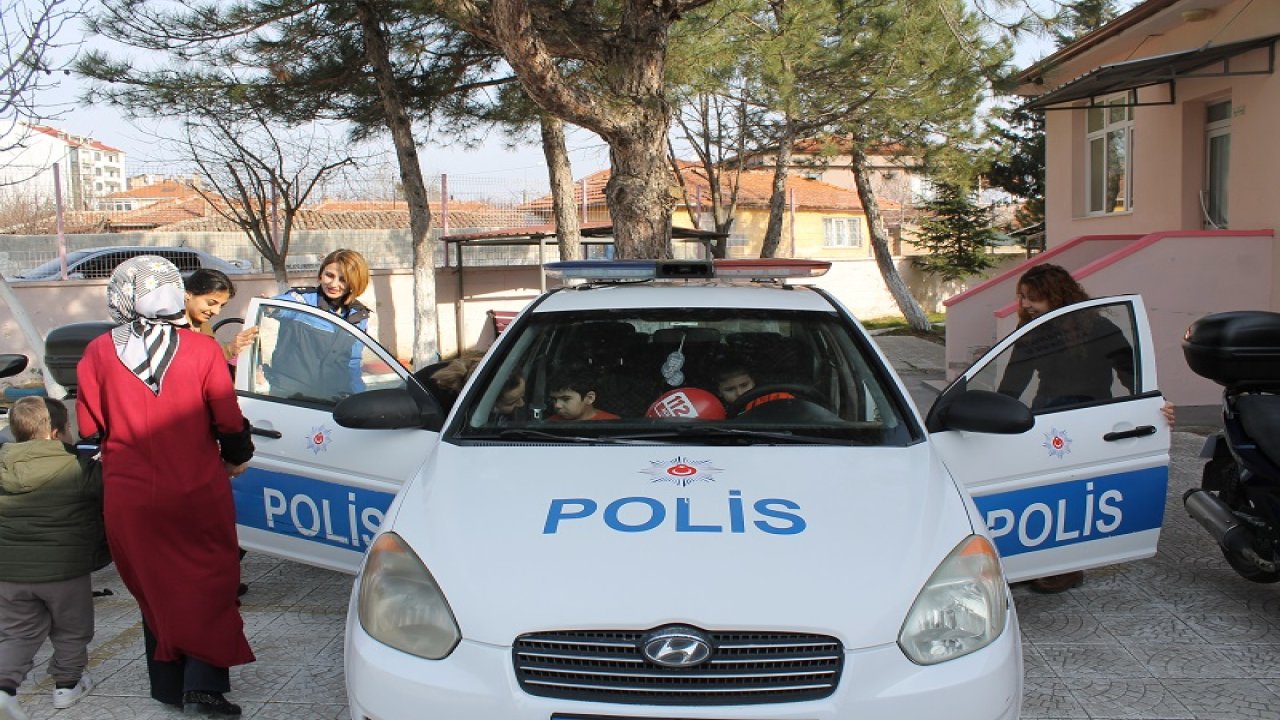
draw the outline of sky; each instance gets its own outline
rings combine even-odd
[[[87,85],[73,75],[43,93],[37,98],[45,113],[54,117],[46,123],[73,134],[89,136],[126,153],[126,173],[130,176],[146,173],[179,175],[190,171],[173,149],[156,138],[177,135],[174,125],[146,119],[131,122],[122,111],[106,106],[79,106],[78,97]],[[515,195],[540,192],[547,186],[545,162],[535,135],[513,148],[509,140],[496,131],[473,148],[449,147],[430,142],[431,128],[414,127],[420,139],[425,131],[428,141],[419,153],[424,175],[432,177],[447,173],[451,189],[473,188],[480,194],[505,193]],[[608,148],[599,137],[585,130],[571,129],[568,140],[573,175],[578,178],[608,167]],[[379,178],[390,189],[398,178],[389,136],[383,136],[378,142],[359,151],[363,157],[361,175]],[[1047,40],[1028,38],[1019,44],[1015,66],[1025,67],[1046,54],[1051,48]],[[97,47],[102,39],[87,39],[84,46]]]

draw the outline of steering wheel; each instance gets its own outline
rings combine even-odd
[[[245,320],[243,318],[235,317],[228,317],[219,320],[214,323],[212,329],[216,333],[221,328],[226,325],[236,323],[244,324]]]
[[[741,414],[753,401],[773,393],[790,394],[796,399],[811,402],[829,410],[827,399],[813,387],[799,384],[769,384],[756,387],[735,399],[726,409],[727,418],[733,418]]]

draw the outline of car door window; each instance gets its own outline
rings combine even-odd
[[[109,278],[117,266],[132,257],[132,254],[121,252],[109,252],[90,257],[68,271],[88,279],[98,279]]]
[[[162,250],[155,253],[173,263],[181,273],[185,274],[193,272],[201,268],[201,264],[199,259],[194,252],[174,251],[168,251]]]
[[[263,306],[258,319],[259,335],[249,359],[253,367],[246,389],[250,394],[267,398],[300,402],[314,407],[331,408],[348,395],[365,390],[405,386],[405,379],[389,358],[369,341],[356,335],[348,325],[330,317],[302,312],[285,307]]]
[[[1014,397],[1038,413],[1091,405],[1134,396],[1141,386],[1136,359],[1136,325],[1131,306],[1125,302],[1086,307],[1049,319],[1004,349],[981,370],[969,379],[967,388],[995,391]]]

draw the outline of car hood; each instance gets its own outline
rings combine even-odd
[[[467,639],[506,646],[523,632],[570,629],[645,629],[669,623],[686,623],[709,629],[757,629],[834,634],[850,649],[894,642],[909,607],[936,566],[973,529],[962,498],[926,443],[904,448],[800,447],[460,447],[445,443],[404,495],[388,527],[406,539],[437,579]]]

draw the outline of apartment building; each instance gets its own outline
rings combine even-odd
[[[69,210],[85,210],[95,208],[99,198],[126,189],[125,152],[87,136],[75,135],[50,126],[18,124],[0,140],[0,185],[9,189],[10,193],[41,205],[52,206],[55,197],[54,166],[58,167],[63,204]]]

